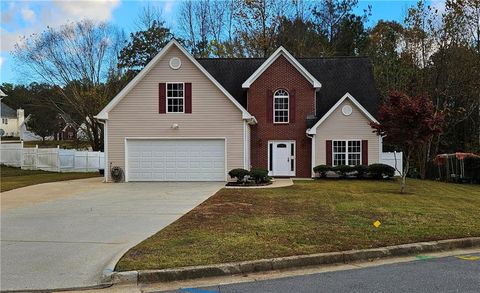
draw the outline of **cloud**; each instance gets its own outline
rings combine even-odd
[[[173,11],[173,9],[174,3],[172,2],[165,2],[164,7],[163,5],[163,9],[164,13],[169,14]]]
[[[14,16],[17,11],[17,8],[14,2],[10,2],[8,6],[9,6],[8,9],[2,9],[3,11],[1,14],[1,23],[4,24],[8,24],[13,22]]]
[[[35,21],[36,16],[34,11],[32,9],[28,8],[22,8],[21,10],[22,18],[27,22],[31,22]]]
[[[20,34],[16,32],[11,32],[6,30],[2,28],[0,28],[1,44],[0,50],[3,52],[10,51],[14,48],[14,45],[19,42],[21,42],[22,36],[22,34]],[[22,30],[24,36],[25,35],[30,35],[32,32],[29,30]]]
[[[430,5],[433,10],[433,11],[437,11],[437,14],[440,15],[445,12],[445,1],[443,0],[433,0]]]
[[[14,47],[15,43],[19,42],[23,36],[28,36],[32,34],[40,32],[48,27],[57,27],[68,22],[89,19],[99,21],[108,21],[112,16],[113,10],[120,5],[120,0],[56,0],[52,1],[38,1],[24,2],[18,5],[13,2],[9,3],[7,10],[2,5],[2,10],[1,19],[2,27],[0,27],[1,41],[1,51],[11,51]],[[17,15],[21,15],[21,20],[18,19]]]
[[[4,62],[4,57],[0,57],[0,68],[1,68]]]
[[[70,1],[60,0],[55,0],[52,4],[58,8],[67,18],[73,18],[70,20],[77,20],[86,18],[90,19],[103,21],[107,20],[111,18],[112,11],[120,4],[120,0],[90,0],[82,1],[74,0]]]

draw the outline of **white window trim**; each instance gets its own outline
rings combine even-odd
[[[166,107],[165,111],[167,111],[164,113],[173,114],[184,114],[185,112],[185,82],[167,82],[165,88],[165,107]],[[183,112],[172,112],[168,111],[168,98],[169,100],[168,93],[168,85],[171,84],[182,84],[183,86],[183,98],[182,96],[183,104]],[[179,99],[179,97],[172,97],[169,99]]]
[[[346,165],[351,166],[355,166],[353,165],[348,165],[348,160],[349,162],[348,155],[349,155],[348,148],[348,142],[353,141],[359,141],[360,143],[360,165],[363,165],[363,152],[362,139],[351,139],[347,140],[343,139],[332,139],[332,147],[331,151],[332,159],[332,166],[334,167],[339,165],[335,165],[334,154],[335,156],[334,149],[334,142],[337,141],[345,141],[346,145],[345,156],[345,161]],[[343,153],[344,152],[340,153],[343,154]]]
[[[273,123],[276,124],[289,124],[290,110],[290,96],[289,92],[285,89],[277,89],[273,94],[273,106],[272,104],[273,110]],[[278,98],[287,98],[287,121],[285,122],[275,122],[275,116],[276,118],[275,111],[276,111],[275,107],[275,103],[276,93],[282,90],[284,91],[288,94],[285,96],[278,96]],[[282,109],[278,111],[281,111],[286,109]]]

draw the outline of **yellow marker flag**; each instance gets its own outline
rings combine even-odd
[[[469,260],[471,261],[480,260],[480,256],[474,256],[466,255],[464,256],[455,256],[458,258],[464,260]]]
[[[375,220],[377,221],[373,222],[373,226],[376,228],[379,228],[381,226],[381,222],[379,220]]]

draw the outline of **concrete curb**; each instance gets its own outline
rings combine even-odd
[[[348,263],[358,261],[365,261],[369,260],[389,257],[404,256],[419,253],[433,252],[463,248],[480,247],[480,237],[466,238],[414,243],[378,248],[314,254],[285,257],[230,263],[200,266],[196,266],[156,270],[149,270],[118,272],[113,272],[110,276],[105,276],[104,280],[116,284],[166,282],[190,279],[252,273],[256,272],[313,266],[328,264]]]

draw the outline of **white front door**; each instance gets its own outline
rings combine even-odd
[[[270,158],[270,175],[275,176],[295,176],[295,141],[272,141],[269,146]]]

